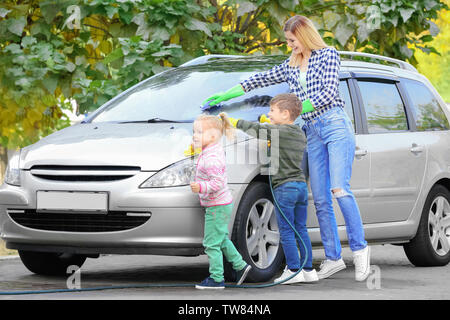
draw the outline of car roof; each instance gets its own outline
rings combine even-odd
[[[369,73],[381,75],[385,75],[408,78],[418,80],[427,79],[422,75],[409,63],[396,59],[383,56],[358,52],[343,51],[339,51],[341,59],[341,73],[346,72]],[[191,60],[184,64],[180,67],[198,67],[216,70],[225,67],[228,71],[263,70],[280,63],[287,59],[288,55],[252,55],[248,56],[240,55],[206,55]],[[366,61],[354,60],[357,59],[371,59],[371,61]]]

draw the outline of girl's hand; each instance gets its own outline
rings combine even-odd
[[[197,193],[201,192],[200,191],[200,186],[199,184],[195,182],[191,182],[190,184],[192,192]]]

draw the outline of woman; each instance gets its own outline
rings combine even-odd
[[[336,198],[345,220],[349,244],[354,256],[355,276],[356,281],[364,281],[370,273],[370,249],[365,241],[364,232],[359,209],[349,185],[355,149],[355,138],[351,123],[344,110],[344,102],[339,96],[339,78],[340,58],[335,48],[327,46],[310,20],[305,17],[297,15],[290,18],[285,24],[284,31],[288,46],[292,49],[291,56],[281,64],[265,72],[259,73],[242,82],[238,85],[223,93],[216,94],[207,99],[204,109],[229,99],[242,95],[251,90],[287,81],[291,91],[301,99],[303,108],[301,116],[305,121],[303,128],[307,136],[307,149],[310,183],[319,224],[321,237],[325,251],[326,259],[321,264],[318,274],[320,279],[326,278],[346,267],[341,255],[341,248],[335,216],[332,205],[332,195]]]

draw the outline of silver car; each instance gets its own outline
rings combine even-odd
[[[191,140],[193,120],[200,114],[200,102],[212,94],[227,89],[251,75],[268,69],[284,60],[285,56],[246,57],[232,56],[205,56],[154,76],[125,91],[95,111],[82,122],[54,133],[23,149],[9,161],[5,182],[0,188],[0,232],[8,248],[17,249],[24,264],[31,271],[38,274],[64,274],[68,266],[74,264],[81,266],[87,257],[94,258],[102,254],[147,254],[193,256],[203,254],[203,213],[197,195],[192,193],[189,186],[192,176],[193,158],[183,155]],[[346,103],[346,111],[352,120],[356,136],[356,148],[351,185],[360,207],[367,240],[371,243],[389,243],[403,245],[407,256],[415,266],[446,265],[450,260],[450,134],[449,127],[450,111],[430,82],[413,67],[405,62],[380,56],[351,52],[341,52],[340,94]],[[240,132],[234,142],[224,141],[228,165],[228,182],[234,198],[234,210],[229,227],[231,238],[245,259],[253,268],[249,278],[253,281],[267,281],[277,273],[283,261],[278,229],[267,174],[262,173],[265,143]],[[283,83],[253,91],[207,112],[215,114],[225,110],[231,117],[257,121],[259,115],[268,113],[270,100],[274,95],[290,91],[288,85]],[[310,195],[308,225],[313,246],[321,246],[321,241],[313,201]],[[338,207],[334,202],[342,243],[346,243],[345,223]],[[364,61],[352,58],[363,55]]]

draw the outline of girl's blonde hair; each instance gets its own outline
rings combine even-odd
[[[196,121],[203,121],[207,122],[209,126],[214,128],[218,130],[221,134],[226,136],[228,140],[233,140],[235,137],[235,128],[232,126],[226,113],[222,112],[218,116],[212,115],[201,115],[197,117]]]
[[[290,31],[304,46],[310,50],[314,50],[324,48],[329,46],[325,43],[311,20],[303,16],[299,15],[295,15],[286,21],[284,28],[284,32]],[[295,67],[300,66],[300,62],[303,54],[292,54],[289,63],[290,66]]]

